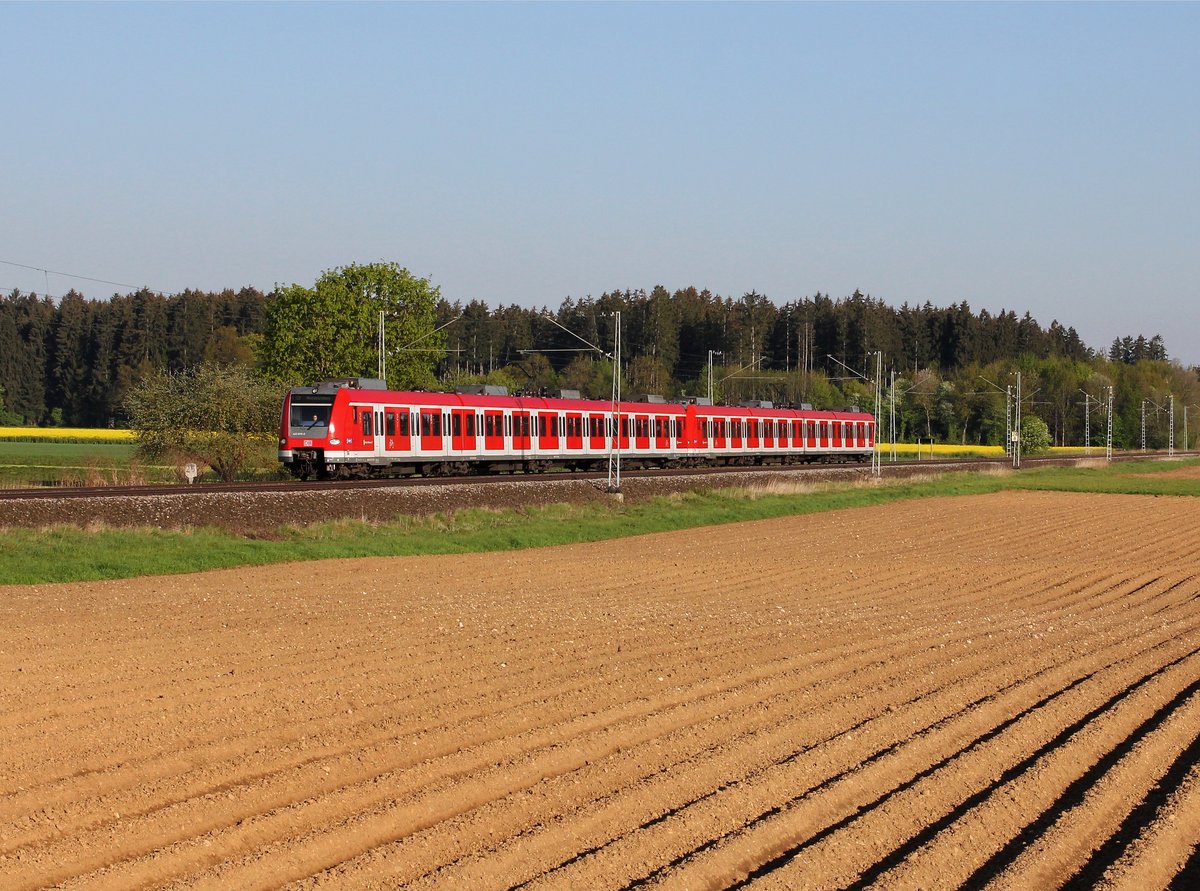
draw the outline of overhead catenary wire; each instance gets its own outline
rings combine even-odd
[[[0,264],[41,272],[45,275],[50,274],[97,283],[106,284],[138,290],[145,286],[110,280],[96,277],[50,269],[46,267],[20,263],[3,259],[0,259]],[[162,293],[156,289],[149,289]]]

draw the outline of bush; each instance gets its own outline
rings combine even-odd
[[[269,449],[279,422],[283,394],[278,386],[261,381],[243,367],[206,363],[195,368],[176,373],[153,372],[131,390],[126,403],[140,456],[152,459],[190,460],[210,467],[222,481],[233,481],[248,464]]]

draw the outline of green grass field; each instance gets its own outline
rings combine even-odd
[[[0,438],[0,489],[49,485],[82,485],[86,486],[173,483],[181,482],[180,469],[169,463],[149,463],[138,459],[134,442],[104,442],[100,441]],[[262,454],[257,466],[246,469],[246,478],[271,479],[281,475],[273,446]],[[215,481],[215,475],[209,472],[201,476],[201,481]]]
[[[883,504],[905,499],[987,493],[1010,489],[1100,492],[1186,497],[1200,496],[1200,480],[1163,477],[1165,471],[1200,464],[1200,459],[1168,462],[1154,461],[1124,463],[1110,467],[1034,469],[1011,474],[949,474],[925,480],[812,485],[776,484],[757,490],[726,490],[660,498],[648,502],[564,505],[505,511],[466,510],[430,517],[400,517],[394,522],[376,525],[346,520],[300,529],[282,529],[275,539],[250,539],[211,529],[183,531],[56,528],[44,530],[6,529],[0,539],[0,584],[25,584],[168,574],[235,566],[330,558],[500,551],[599,540],[615,537]]]
[[[174,479],[174,468],[147,468],[135,459],[135,446],[131,443],[80,442],[66,441],[36,441],[0,439],[0,486],[11,487],[52,484],[57,485],[114,484],[114,480],[123,484],[138,476],[145,481],[160,481],[168,471]]]

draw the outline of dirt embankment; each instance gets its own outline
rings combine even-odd
[[[59,524],[84,526],[181,528],[214,526],[245,534],[262,534],[290,524],[300,526],[343,518],[383,523],[400,515],[425,515],[468,507],[501,509],[553,503],[585,503],[606,498],[604,479],[568,480],[547,476],[515,477],[512,481],[489,483],[459,481],[430,485],[312,491],[281,491],[230,493],[205,493],[201,487],[195,493],[10,500],[0,500],[0,527],[36,527]],[[759,485],[773,481],[828,482],[865,479],[864,471],[857,468],[827,468],[812,470],[766,471],[623,479],[622,496],[633,501],[673,493],[721,487]]]
[[[1200,545],[1187,499],[1012,493],[914,503],[522,553],[323,562],[130,581],[0,588],[0,886],[261,888],[274,887],[422,888],[839,887],[1165,887],[1195,874],[1200,833]]]

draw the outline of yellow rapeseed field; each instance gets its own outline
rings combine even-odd
[[[921,443],[919,447],[919,456],[943,457],[954,455],[969,455],[981,457],[997,457],[1005,455],[1004,446],[964,445],[936,443]],[[918,454],[918,445],[911,443],[897,443],[895,447],[897,455],[914,456]],[[1082,452],[1082,447],[1051,447],[1050,452],[1057,454],[1076,454]],[[877,443],[877,448],[882,455],[890,455],[892,448],[891,443]]]
[[[963,445],[924,442],[918,445],[911,443],[896,443],[895,448],[898,455],[912,456],[918,453],[922,456],[975,455],[982,457],[992,457],[1006,454],[1002,446]],[[877,443],[878,452],[888,456],[892,450],[892,443]]]
[[[30,427],[8,427],[0,426],[0,439],[32,439],[52,441],[59,440],[88,441],[106,443],[123,443],[132,442],[135,437],[131,430],[104,428],[52,428]]]

